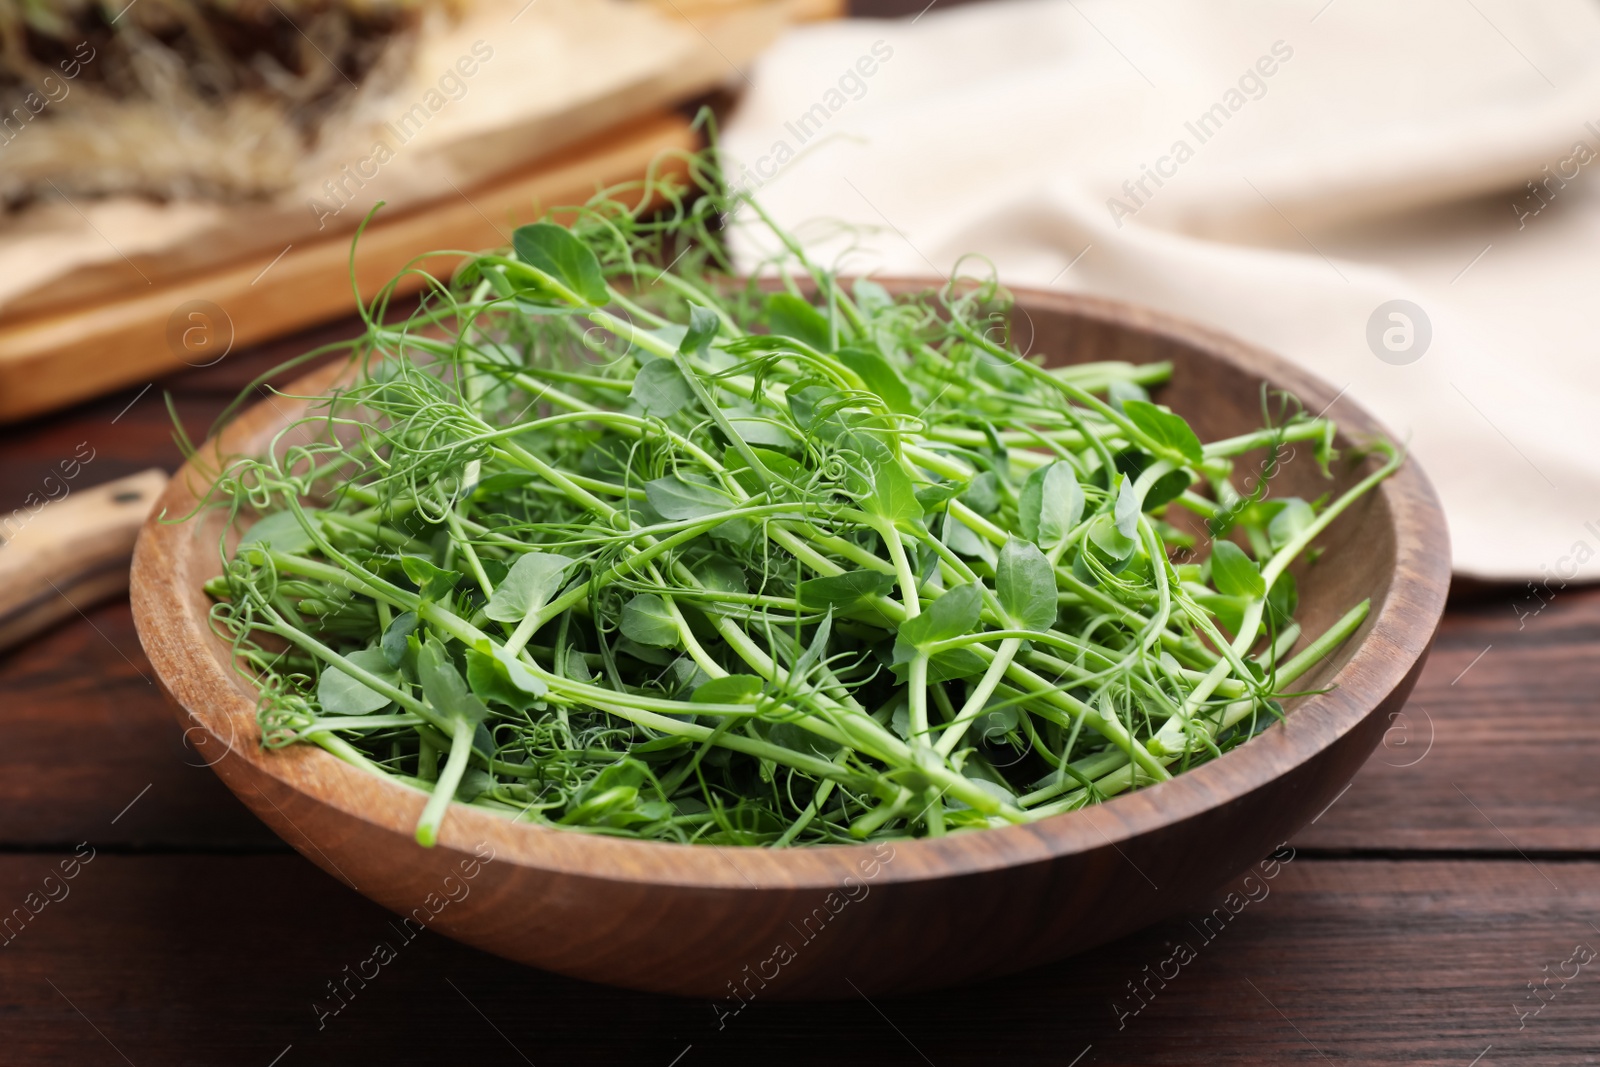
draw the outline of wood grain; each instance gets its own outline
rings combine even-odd
[[[127,848],[286,848],[207,771],[197,736],[185,739],[153,681],[125,599],[71,613],[59,626],[0,657],[0,811],[0,847],[48,848],[92,836]],[[342,323],[290,336],[228,357],[212,367],[190,370],[157,386],[150,383],[88,403],[45,421],[0,428],[0,514],[24,503],[29,493],[42,492],[85,442],[94,452],[74,481],[118,479],[155,465],[173,471],[181,461],[162,393],[167,391],[187,433],[200,440],[221,410],[252,380],[295,354],[350,334],[351,324]],[[107,827],[105,810],[118,811],[143,792],[143,797],[116,823]]]
[[[1401,849],[1600,853],[1600,774],[1600,716],[1595,715],[1593,694],[1600,692],[1600,588],[1541,589],[1544,603],[1525,587],[1498,590],[1451,614],[1437,639],[1429,666],[1402,715],[1393,719],[1377,752],[1327,815],[1298,835],[1297,844],[1324,849]]]
[[[1325,536],[1322,562],[1299,574],[1304,625],[1317,633],[1365,596],[1374,606],[1361,630],[1304,680],[1335,689],[1294,703],[1289,719],[1233,753],[1162,784],[1093,808],[1023,826],[892,845],[783,850],[698,848],[567,833],[517,823],[468,806],[452,805],[436,849],[420,850],[410,837],[425,795],[304,746],[268,754],[255,745],[255,692],[231,667],[227,647],[210,631],[202,583],[221,567],[214,549],[223,515],[210,512],[189,525],[147,524],[134,559],[132,599],[143,645],[186,727],[199,727],[226,756],[212,766],[242,800],[304,855],[397,912],[485,846],[497,855],[478,900],[439,919],[439,928],[476,945],[567,974],[660,991],[708,995],[775,953],[774,946],[814,915],[849,932],[773,969],[774,995],[831,996],[847,971],[868,993],[958,982],[1064,956],[1155,920],[1248,864],[1311,818],[1354,774],[1413,684],[1444,603],[1448,552],[1438,505],[1417,467],[1410,464],[1361,501]],[[1198,327],[1118,303],[1020,290],[1017,315],[1026,320],[1035,351],[1064,361],[1172,359],[1175,377],[1162,396],[1208,440],[1256,428],[1262,380],[1296,393],[1312,411],[1333,402],[1333,390],[1257,350]],[[305,403],[282,398],[249,410],[175,477],[160,506],[187,515],[225,456],[257,452]],[[1355,482],[1365,470],[1346,466],[1330,485],[1306,462],[1282,474],[1283,492],[1309,496]],[[291,389],[302,396],[325,392],[341,369],[331,366]],[[1363,439],[1381,429],[1354,409],[1343,417],[1344,431]]]
[[[0,654],[0,783],[0,811],[5,811],[0,847],[53,848],[93,836],[98,841],[135,848],[276,849],[285,847],[228,792],[205,766],[217,750],[176,725],[154,682],[154,674],[139,646],[126,601],[94,607],[13,653]],[[127,813],[113,825],[109,819],[131,803]]]
[[[276,260],[269,255],[210,269],[112,301],[0,325],[0,422],[16,420],[189,365],[202,367],[226,356],[226,351],[349,313],[354,307],[349,234],[341,233],[318,240],[293,244]],[[362,237],[355,263],[355,282],[366,300],[417,256],[443,248],[472,249],[506,244],[514,226],[537,219],[549,207],[586,201],[596,187],[642,177],[660,152],[693,147],[694,137],[683,117],[669,113],[649,116],[444,203],[372,224]],[[413,292],[423,284],[420,274],[401,280],[397,292]],[[447,272],[453,264],[448,257],[429,264],[434,271]]]
[[[0,659],[0,908],[16,908],[81,840],[104,848],[70,891],[0,952],[0,1063],[29,1064],[296,1064],[378,1062],[697,1064],[795,1063],[1101,1065],[1346,1063],[1556,1067],[1596,1063],[1600,1017],[1591,969],[1520,1030],[1513,1003],[1527,1008],[1528,984],[1565,958],[1600,914],[1600,865],[1575,858],[1596,853],[1595,693],[1600,682],[1600,589],[1565,589],[1519,631],[1529,591],[1501,587],[1451,605],[1408,711],[1431,714],[1436,744],[1416,763],[1417,727],[1391,728],[1348,792],[1295,841],[1387,859],[1326,861],[1304,853],[1124,1030],[1117,1030],[1111,1000],[1190,935],[1183,915],[1055,966],[933,997],[841,1001],[824,1007],[757,1002],[719,1030],[711,1004],[606,989],[518,966],[430,933],[423,935],[321,1031],[311,1001],[387,936],[391,916],[293,855],[238,855],[283,846],[201,766],[152,686],[126,603],[102,604]],[[96,480],[178,463],[160,396],[164,388],[196,440],[240,387],[284,357],[347,333],[347,323],[231,355],[220,364],[81,405],[47,420],[0,428],[0,511],[16,506],[86,437],[97,447]],[[854,0],[857,13],[915,15],[926,3]],[[1441,849],[1497,858],[1445,863],[1425,858]],[[1504,835],[1460,798],[1460,784]]]
[[[157,468],[74,492],[68,474],[82,471],[82,460],[94,456],[78,451],[50,477],[42,491],[33,493],[23,509],[0,515],[0,651],[11,646],[83,608],[127,590],[127,570],[137,533],[167,481],[166,473]]]
[[[406,160],[378,186],[394,211],[432,208],[459,198],[452,184],[472,196],[476,189],[651,114],[683,108],[723,91],[786,26],[798,21],[836,17],[843,10],[839,0],[653,0],[658,14],[688,26],[686,31],[644,12],[615,10],[575,21],[547,9],[524,20],[523,0],[467,4],[467,19],[429,33],[416,59],[444,70],[478,33],[500,53],[494,67],[504,74],[472,82],[472,93],[493,98],[449,113],[453,130],[433,129],[421,144],[410,145],[409,128],[393,135],[370,129],[396,150],[407,143]],[[90,229],[80,234],[76,213],[65,215],[67,225],[52,224],[48,213],[24,212],[13,220],[24,229],[51,226],[69,248],[90,240],[87,259],[68,272],[38,276],[25,262],[8,286],[0,321],[96,306],[129,296],[145,287],[233,266],[240,261],[266,262],[289,242],[300,243],[336,233],[348,239],[376,193],[359,151],[374,142],[357,125],[341,139],[353,153],[327,165],[346,208],[330,220],[293,196],[226,204],[201,202],[156,207],[149,224],[157,227],[169,213],[188,239],[153,245],[136,238],[127,260],[112,250],[128,241],[109,226],[109,244]],[[432,79],[413,69],[409,90],[398,84],[380,108],[425,94]],[[350,202],[351,179],[331,173],[341,161],[354,167],[356,190],[369,195]]]
[[[757,1003],[718,1031],[711,1005],[607,989],[520,967],[432,934],[423,935],[349,1008],[318,1032],[310,999],[369,954],[391,917],[296,856],[258,854],[286,847],[199,763],[153,685],[125,603],[107,603],[0,658],[0,851],[0,908],[15,908],[80,840],[103,849],[62,906],[50,905],[20,939],[0,950],[0,1062],[14,1065],[125,1062],[50,986],[51,980],[138,1064],[266,1064],[292,1044],[280,1064],[435,1061],[668,1064],[775,1062],[1066,1064],[1093,1043],[1077,1064],[1325,1064],[1244,982],[1249,977],[1332,1062],[1467,1065],[1492,1042],[1479,1066],[1585,1064],[1594,1053],[1597,991],[1580,985],[1519,1032],[1511,1004],[1544,967],[1566,957],[1573,916],[1596,921],[1596,864],[1538,856],[1537,863],[1571,898],[1560,897],[1485,821],[1474,826],[1452,785],[1474,773],[1495,792],[1474,798],[1518,843],[1533,830],[1547,835],[1541,849],[1593,848],[1593,770],[1600,752],[1591,730],[1600,651],[1600,590],[1563,590],[1519,635],[1514,611],[1528,590],[1490,589],[1448,611],[1415,694],[1440,723],[1440,740],[1425,759],[1405,771],[1382,764],[1415,758],[1392,733],[1339,801],[1296,844],[1408,857],[1404,862],[1329,862],[1301,854],[1259,906],[1254,904],[1124,1031],[1116,1031],[1110,998],[1185,931],[1182,917],[1047,969],[929,999],[874,1000],[926,1060],[864,1000],[812,1007]],[[0,428],[0,509],[18,505],[85,438],[98,450],[89,470],[100,479],[178,463],[162,390],[197,440],[242,386],[286,357],[349,333],[343,323],[232,354],[220,364],[81,405],[48,420]],[[1538,774],[1506,775],[1505,731],[1496,723],[1553,742],[1537,751]],[[1424,859],[1435,842],[1502,858],[1445,864]],[[522,1051],[517,1053],[445,980],[460,988]],[[1450,685],[1489,642],[1493,649]]]
[[[1564,589],[1520,632],[1513,604],[1528,612],[1528,589],[1496,588],[1447,613],[1405,719],[1388,732],[1348,793],[1294,839],[1298,845],[1323,849],[1513,852],[1505,837],[1467,805],[1451,784],[1459,783],[1518,847],[1532,851],[1598,848],[1593,813],[1600,805],[1593,769],[1600,761],[1592,695],[1600,686],[1600,658],[1589,653],[1600,634],[1600,589]],[[203,769],[185,768],[200,759],[183,741],[162,700],[128,665],[149,673],[125,603],[104,605],[68,626],[0,659],[0,690],[14,697],[0,704],[0,803],[10,815],[0,840],[35,847],[83,837],[100,805],[127,800],[155,779],[157,787],[112,831],[111,841],[189,848],[258,847],[277,840]],[[0,428],[0,513],[19,505],[85,440],[97,451],[85,476],[112,478],[157,465],[173,471],[180,460],[159,394],[168,390],[189,434],[201,439],[217,414],[257,375],[298,352],[347,336],[354,325],[338,323],[234,353],[214,367],[188,370],[147,391],[142,385],[34,423]],[[1541,773],[1505,776],[1509,743]],[[1409,767],[1427,736],[1419,706],[1431,714],[1437,740],[1427,757]],[[1490,644],[1494,648],[1452,686],[1451,682]],[[161,804],[159,818],[142,814],[152,801]]]
[[[1540,628],[1566,635],[1559,643],[1501,641],[1453,687],[1449,683],[1495,636],[1483,633],[1499,610],[1453,611],[1446,615],[1427,665],[1405,710],[1343,796],[1317,821],[1292,837],[1296,847],[1331,851],[1504,854],[1600,853],[1594,817],[1600,801],[1592,769],[1600,763],[1600,735],[1590,695],[1600,688],[1600,657],[1593,653],[1600,634],[1600,590],[1574,591],[1541,615]],[[109,843],[225,850],[274,846],[278,840],[202,767],[204,757],[185,741],[160,693],[143,679],[153,676],[136,638],[127,602],[110,602],[8,656],[0,653],[0,690],[13,696],[0,705],[0,808],[9,814],[0,842],[38,847],[81,838],[98,827],[96,812],[119,797],[124,804],[149,783],[156,787],[104,838]],[[1407,767],[1423,751],[1428,737],[1423,707],[1433,719],[1435,743],[1424,759]],[[1512,760],[1540,768],[1537,774],[1508,775]],[[1475,811],[1453,785],[1458,783],[1484,814]]]
[[[1600,950],[1600,936],[1585,919],[1600,913],[1600,863],[1555,864],[1553,885],[1526,863],[1290,861],[1273,880],[1235,883],[1228,891],[1257,896],[1223,924],[1214,915],[1230,906],[1224,893],[1150,929],[1065,962],[938,996],[862,998],[841,975],[838,1002],[821,1007],[751,999],[745,1007],[611,990],[520,967],[425,931],[407,936],[392,916],[293,857],[133,857],[101,852],[66,883],[66,898],[44,906],[0,951],[0,1022],[5,1063],[170,1064],[290,1064],[399,1063],[720,1065],[725,1064],[1146,1065],[1404,1064],[1466,1067],[1487,1050],[1479,1067],[1589,1065],[1600,1028],[1600,960],[1584,968],[1535,1015],[1527,984],[1561,968],[1578,943]],[[59,868],[59,856],[0,857],[0,908],[17,908]],[[1195,956],[1176,970],[1164,966],[1183,942]],[[1133,1015],[1129,982],[1145,990],[1146,1006]],[[395,954],[386,964],[368,963],[381,943]]]

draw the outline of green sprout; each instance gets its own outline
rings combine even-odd
[[[1315,501],[1267,498],[1266,479],[1295,446],[1333,463],[1332,424],[1264,391],[1264,429],[1209,444],[1148,394],[1172,368],[1105,361],[1050,368],[1015,351],[1003,326],[1011,297],[991,278],[958,277],[921,292],[898,292],[818,266],[746,196],[725,191],[711,152],[599,196],[567,218],[518,228],[510,249],[454,257],[450,278],[432,277],[414,314],[391,317],[388,292],[366,309],[348,386],[320,399],[261,456],[229,462],[207,499],[250,527],[210,585],[214,621],[259,689],[264,744],[307,743],[429,794],[416,837],[432,845],[453,800],[549,827],[670,842],[784,846],[915,836],[1030,822],[1165,780],[1246,741],[1281,716],[1294,683],[1358,628],[1366,601],[1313,640],[1301,636],[1291,563],[1314,555],[1315,538],[1402,462],[1386,442],[1353,459],[1368,471],[1350,490]],[[781,250],[755,280],[737,276],[722,239],[728,218],[771,230]],[[1258,475],[1245,493],[1232,484],[1236,464]]]

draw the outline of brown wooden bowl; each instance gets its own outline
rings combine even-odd
[[[192,740],[231,789],[285,840],[326,871],[402,916],[494,953],[566,975],[643,990],[725,999],[730,1012],[752,997],[828,998],[932,988],[1012,972],[1092,947],[1171,914],[1262,858],[1331,803],[1374,748],[1417,678],[1445,603],[1450,557],[1444,517],[1424,474],[1411,462],[1331,526],[1320,562],[1299,568],[1302,621],[1315,634],[1365,596],[1374,604],[1362,628],[1302,684],[1332,690],[1292,702],[1287,718],[1240,748],[1164,783],[1034,824],[889,844],[773,850],[639,842],[542,828],[465,805],[451,806],[436,848],[423,849],[411,837],[424,794],[357,769],[310,745],[269,752],[260,747],[255,694],[208,625],[203,582],[219,572],[220,513],[173,525],[154,518],[143,529],[132,568],[132,602],[141,641]],[[1203,328],[1120,303],[1075,295],[1019,290],[1014,329],[1021,345],[1061,360],[1172,360],[1175,374],[1159,395],[1207,440],[1259,428],[1261,382],[1292,392],[1314,413],[1330,405],[1348,443],[1384,433],[1372,418],[1318,380],[1255,348]],[[202,453],[256,453],[305,404],[280,398],[248,410]],[[1351,484],[1361,473],[1345,465],[1330,484],[1305,454],[1289,460],[1272,483],[1274,493],[1311,497]],[[156,514],[186,515],[208,483],[192,462],[171,483]],[[291,392],[313,395],[328,389],[344,368],[330,366],[301,380]]]

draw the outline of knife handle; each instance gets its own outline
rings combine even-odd
[[[137,533],[166,485],[167,475],[157,468],[70,494],[33,511],[25,508],[0,513],[0,650],[5,650],[53,624],[128,588],[130,559]]]

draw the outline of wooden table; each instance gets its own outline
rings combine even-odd
[[[359,1062],[713,1064],[758,1062],[1116,1064],[1284,1063],[1575,1064],[1600,1062],[1600,721],[1591,707],[1600,684],[1600,590],[1558,589],[1536,616],[1526,589],[1478,589],[1454,602],[1415,697],[1350,788],[1292,841],[1293,857],[1271,881],[1235,886],[1245,904],[1224,925],[1195,911],[1076,959],[977,987],[871,1004],[845,987],[834,1005],[760,1003],[720,1028],[710,1004],[611,990],[531,971],[424,932],[331,1016],[313,1010],[393,931],[389,915],[299,857],[252,818],[205,766],[215,755],[187,747],[141,653],[126,602],[107,603],[0,659],[0,917],[15,915],[0,936],[0,1064],[298,1064]],[[347,324],[301,336],[0,434],[0,502],[9,510],[84,442],[95,454],[79,478],[84,485],[179,461],[162,390],[195,440],[243,385],[281,359],[348,331]],[[1168,962],[1182,941],[1195,957],[1180,968]]]

